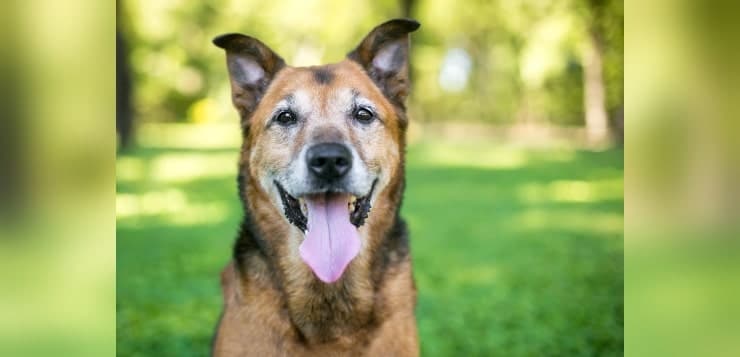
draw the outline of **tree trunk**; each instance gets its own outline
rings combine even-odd
[[[401,9],[401,13],[402,17],[408,18],[412,18],[412,16],[414,12],[415,1],[413,0],[401,0],[400,3]]]
[[[606,107],[606,94],[603,73],[603,57],[602,48],[596,35],[592,33],[589,37],[590,40],[585,53],[583,66],[584,74],[584,106],[586,129],[589,143],[594,144],[600,144],[604,143],[609,139],[608,122],[608,117]]]

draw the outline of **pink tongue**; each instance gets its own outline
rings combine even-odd
[[[360,249],[360,241],[357,228],[350,223],[348,206],[349,200],[349,195],[331,194],[333,195],[320,195],[306,199],[308,211],[308,229],[304,240],[299,248],[300,255],[304,261],[313,271],[318,278],[326,283],[332,283],[340,278],[350,261],[356,257]]]

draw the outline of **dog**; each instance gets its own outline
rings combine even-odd
[[[416,298],[406,224],[399,215],[404,187],[405,132],[408,124],[404,103],[409,93],[409,37],[421,24],[411,19],[394,19],[377,26],[341,62],[313,67],[292,67],[258,39],[235,33],[217,36],[212,43],[225,50],[233,104],[240,116],[243,139],[237,179],[239,196],[245,212],[231,260],[221,274],[224,308],[213,339],[213,356],[418,356],[419,350],[415,313]]]

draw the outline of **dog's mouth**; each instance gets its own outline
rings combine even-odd
[[[371,197],[375,187],[377,180],[373,182],[369,192],[365,196],[359,197],[345,193],[323,193],[308,195],[300,198],[292,197],[276,180],[274,182],[279,192],[283,207],[284,214],[290,223],[294,225],[306,234],[308,219],[308,208],[307,201],[319,198],[329,199],[338,198],[347,198],[347,207],[349,214],[349,222],[358,228],[362,226],[369,215],[371,208]]]
[[[371,199],[377,180],[372,185],[370,191],[364,196],[358,197],[346,192],[330,192],[306,195],[298,198],[292,196],[275,180],[275,184],[278,189],[282,203],[284,214],[288,221],[304,232],[305,237],[299,248],[301,258],[308,264],[319,279],[327,283],[332,283],[339,279],[348,265],[359,253],[361,243],[357,229],[363,225],[368,217],[371,207]]]

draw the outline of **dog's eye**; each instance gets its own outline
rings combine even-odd
[[[361,123],[366,124],[367,124],[371,122],[375,119],[375,117],[373,113],[367,109],[363,108],[358,108],[354,113],[353,115],[355,120],[356,120]]]
[[[296,114],[291,111],[282,111],[275,116],[274,120],[279,124],[283,126],[287,126],[293,124],[297,122],[297,118]]]

